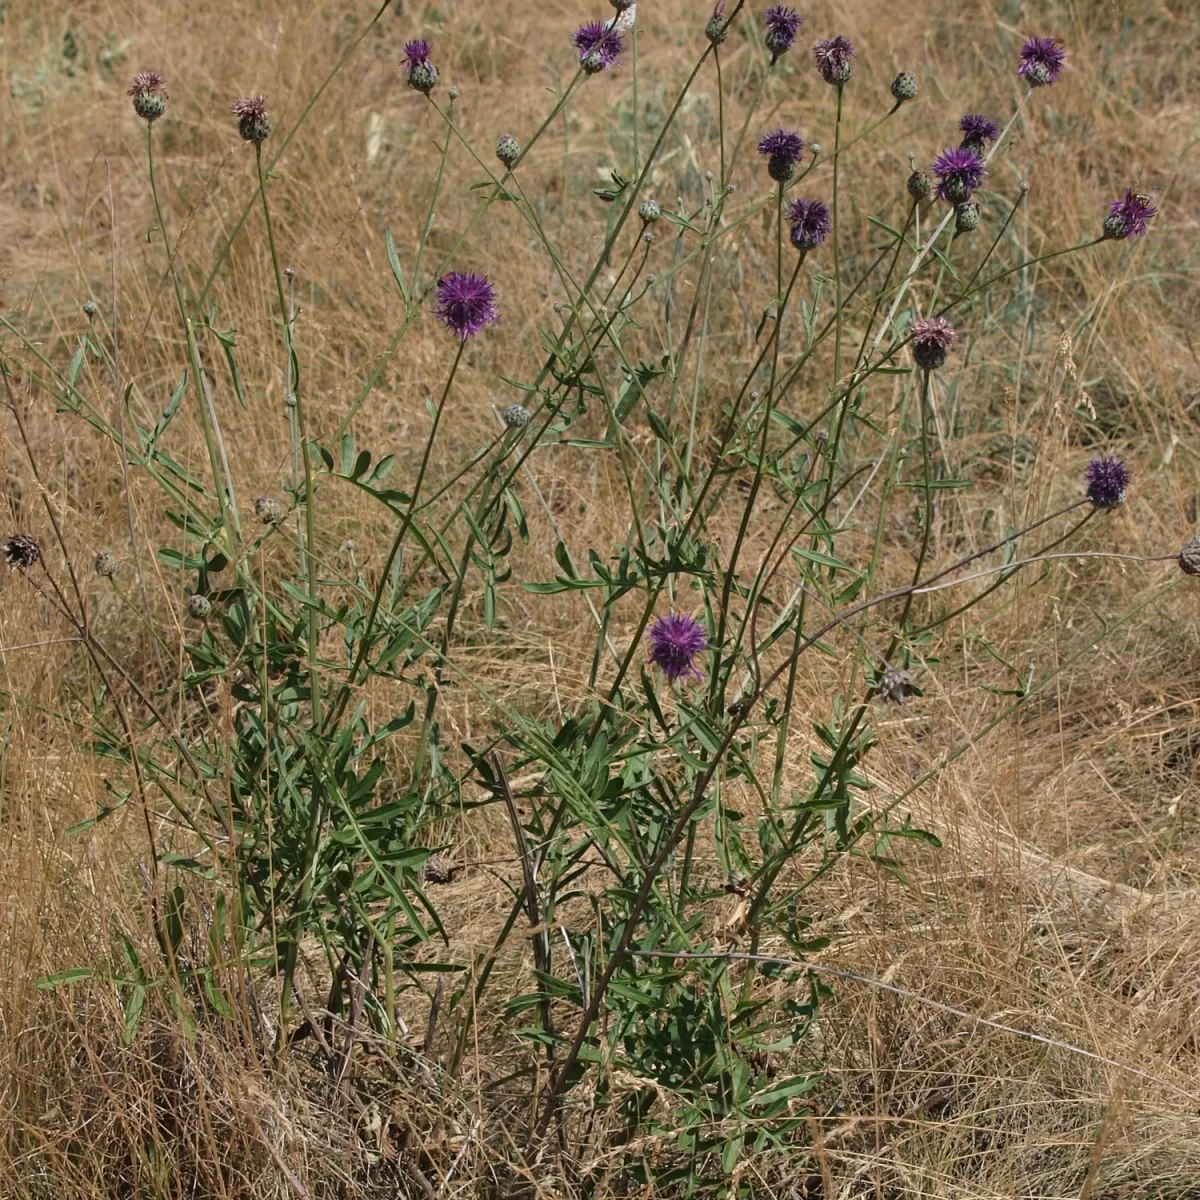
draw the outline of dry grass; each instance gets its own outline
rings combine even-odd
[[[887,713],[872,770],[882,804],[964,742],[974,744],[909,798],[914,815],[945,847],[904,849],[907,887],[862,860],[828,878],[814,898],[819,930],[835,938],[823,961],[906,988],[908,994],[838,981],[815,1048],[828,1079],[816,1103],[819,1152],[799,1163],[747,1165],[768,1196],[1184,1198],[1200,1195],[1200,1047],[1197,1040],[1200,812],[1200,625],[1190,580],[1157,597],[1173,567],[1071,563],[941,633],[946,662],[920,703]],[[351,1098],[301,1053],[271,1072],[250,1053],[237,1017],[188,1041],[161,997],[129,1048],[111,989],[38,990],[37,978],[79,963],[115,961],[121,937],[151,946],[138,869],[145,841],[133,814],[68,837],[104,800],[105,765],[80,736],[88,683],[78,648],[46,643],[68,632],[15,574],[0,582],[0,1181],[12,1197],[367,1195],[563,1193],[548,1171],[522,1182],[508,1166],[529,1102],[490,1086],[524,1060],[494,1012],[484,1013],[461,1080],[451,1087],[416,1053],[397,1062],[364,1046],[361,1093]],[[1105,434],[1136,467],[1131,501],[1089,535],[1088,546],[1155,555],[1178,548],[1199,518],[1200,368],[1192,344],[1200,181],[1194,153],[1200,14],[1191,0],[930,0],[904,8],[879,0],[807,7],[807,36],[843,30],[861,46],[849,121],[865,124],[896,68],[914,68],[925,89],[847,168],[851,221],[892,213],[909,149],[927,158],[960,110],[1009,112],[1021,93],[1009,69],[1014,31],[1056,30],[1071,44],[1071,75],[1031,112],[993,182],[1010,195],[1023,175],[1034,185],[1014,230],[1019,250],[1033,254],[1092,235],[1104,201],[1134,179],[1162,202],[1153,236],[1131,256],[1109,248],[1031,273],[1028,305],[1018,326],[988,313],[943,413],[956,458],[981,484],[944,512],[936,552],[943,557],[1069,498],[1092,441]],[[86,296],[109,308],[114,247],[123,366],[134,410],[152,420],[175,385],[183,355],[145,178],[143,131],[122,94],[131,71],[152,66],[168,77],[172,102],[159,144],[169,216],[195,287],[250,196],[252,164],[226,116],[231,96],[263,90],[282,131],[370,13],[368,4],[87,2],[71,9],[9,0],[0,28],[7,89],[0,199],[3,312],[60,365],[77,344]],[[432,31],[468,137],[485,148],[507,129],[532,130],[571,63],[564,36],[583,15],[567,6],[450,3],[388,12],[331,85],[277,168],[273,199],[303,310],[298,330],[318,437],[338,426],[402,319],[383,251],[383,226],[410,245],[432,180],[438,124],[397,76],[403,38]],[[443,473],[476,447],[510,393],[499,377],[529,378],[561,291],[515,214],[499,210],[466,239],[462,260],[492,276],[504,299],[503,327],[467,354],[450,415]],[[280,493],[289,457],[268,257],[251,220],[213,287],[217,328],[236,327],[249,409],[237,408],[210,338],[205,349],[243,494]],[[503,631],[465,647],[461,660],[499,702],[552,712],[585,698],[590,634],[574,601],[512,590],[503,595]],[[595,80],[522,177],[580,275],[597,249],[596,187],[625,150],[631,113],[625,80]],[[127,545],[120,462],[110,443],[22,390],[33,443],[81,564],[99,547]],[[458,962],[490,946],[508,905],[493,876],[516,879],[508,825],[491,809],[451,822],[445,834],[469,869],[438,896]],[[428,319],[408,336],[354,423],[359,444],[415,459],[446,364],[445,340]],[[560,451],[537,459],[538,486],[572,548],[607,548],[624,537],[629,504],[613,464]],[[704,394],[711,408],[751,351],[768,246],[764,223],[749,224],[731,256]],[[705,5],[643,1],[640,50],[644,112],[661,116],[695,59]],[[653,187],[698,198],[712,150],[713,80],[703,78]],[[800,58],[786,64],[764,109],[827,141],[831,99]],[[330,496],[321,537],[331,563],[348,536],[364,573],[378,568],[389,538],[373,510]],[[791,760],[798,779],[842,666],[818,660],[803,670]],[[93,624],[138,670],[153,668],[152,648],[122,600],[93,583]],[[431,253],[440,257],[471,218],[478,168],[452,154]],[[41,526],[36,488],[6,417],[4,527]],[[145,553],[151,609],[182,653],[178,579]],[[979,687],[1015,685],[982,641],[1037,682],[1070,663],[1011,718],[979,736],[1008,700]],[[517,578],[549,578],[554,535],[534,502]],[[447,703],[455,744],[491,727],[488,704],[463,687]],[[753,46],[733,40],[724,64],[735,123],[745,110]],[[932,1009],[920,996],[1091,1052],[1112,1065]],[[151,538],[165,526],[153,488],[134,479],[131,502]],[[181,463],[203,472],[204,446],[195,427],[172,446]],[[905,529],[891,530],[886,553],[899,573],[912,569]],[[532,958],[511,953],[498,969],[525,991]],[[427,1008],[415,1001],[406,1015],[419,1043]],[[373,694],[378,716],[398,697]]]

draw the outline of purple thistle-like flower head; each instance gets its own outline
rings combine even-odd
[[[624,48],[621,36],[612,27],[605,23],[594,21],[583,24],[573,35],[573,41],[579,52],[581,65],[590,75],[605,70],[620,63],[620,56]]]
[[[757,151],[768,159],[768,172],[772,178],[779,182],[785,182],[791,178],[804,152],[805,144],[801,136],[796,132],[779,128],[761,137]]]
[[[1021,48],[1018,74],[1024,77],[1031,87],[1046,86],[1054,83],[1064,66],[1066,54],[1063,44],[1059,39],[1047,37],[1034,37],[1027,40]]]
[[[148,122],[152,122],[162,115],[165,110],[168,97],[163,77],[155,71],[143,71],[134,75],[128,94],[132,99],[133,108],[137,114]]]
[[[919,367],[926,371],[939,369],[945,362],[948,348],[958,342],[959,336],[947,320],[942,317],[934,316],[914,319],[911,324],[912,346],[914,359]]]
[[[708,648],[708,638],[702,625],[692,617],[681,613],[672,613],[655,619],[647,635],[650,646],[649,661],[661,669],[671,682],[702,677],[700,670],[695,666],[694,659]]]
[[[990,144],[995,142],[998,136],[998,125],[982,114],[966,114],[959,120],[959,128],[963,135],[962,147],[981,153]]]
[[[1131,473],[1124,463],[1114,457],[1100,457],[1089,462],[1086,471],[1087,492],[1088,498],[1096,507],[1111,508],[1119,505],[1125,500],[1125,494],[1131,480]]]
[[[843,85],[850,77],[852,72],[852,62],[855,52],[852,42],[841,34],[831,38],[818,41],[813,48],[817,68],[826,82],[832,85]]]
[[[463,341],[499,319],[496,303],[497,296],[495,290],[485,276],[472,273],[450,272],[439,280],[437,287],[438,302],[437,315],[447,327]]]
[[[797,197],[789,203],[784,213],[791,227],[790,238],[792,243],[798,250],[807,251],[820,245],[828,236],[832,226],[831,214],[829,209],[821,200],[807,199]]]
[[[260,146],[269,136],[272,129],[267,111],[265,97],[260,94],[235,100],[231,106],[232,114],[237,118],[239,134],[246,141]]]
[[[1106,238],[1119,240],[1141,236],[1147,231],[1148,223],[1158,212],[1148,196],[1127,189],[1123,198],[1112,201],[1109,213],[1103,222],[1103,231]]]
[[[964,202],[980,184],[987,173],[987,166],[981,157],[973,150],[966,147],[958,147],[945,150],[933,163],[931,170],[938,180],[936,194],[939,198],[955,204]]]
[[[803,22],[802,16],[793,9],[776,3],[763,12],[763,21],[766,29],[765,40],[766,47],[771,51],[773,61],[790,49]]]
[[[425,95],[429,94],[437,82],[440,72],[430,59],[432,45],[428,40],[421,38],[408,41],[404,47],[404,57],[401,63],[405,70],[409,86]]]

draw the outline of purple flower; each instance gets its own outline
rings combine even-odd
[[[959,120],[959,128],[963,135],[962,147],[969,149],[981,154],[988,145],[995,142],[998,136],[998,125],[982,114],[966,114]]]
[[[613,65],[619,64],[621,54],[624,48],[621,36],[605,23],[593,21],[586,23],[577,30],[573,36],[573,41],[579,52],[581,65],[587,73],[592,74],[609,69]]]
[[[401,64],[405,70],[410,87],[426,95],[432,90],[439,77],[439,69],[429,60],[432,49],[431,43],[424,39],[412,39],[404,45],[404,57]]]
[[[936,194],[939,198],[956,204],[964,202],[980,184],[987,173],[987,167],[983,160],[974,150],[964,147],[946,149],[933,163],[931,170],[938,180]]]
[[[661,669],[671,683],[685,679],[701,679],[702,674],[692,661],[709,647],[705,629],[693,618],[681,613],[671,613],[655,620],[651,626],[648,635],[650,646],[649,661]]]
[[[855,53],[852,42],[843,36],[837,36],[817,42],[813,49],[815,59],[818,70],[827,83],[834,85],[844,84],[850,77],[852,72],[852,63]]]
[[[804,251],[817,247],[827,238],[832,226],[830,210],[821,200],[797,198],[789,202],[785,215],[791,227],[790,239],[793,245],[798,249]]]
[[[163,77],[155,71],[137,72],[133,77],[128,94],[132,99],[133,108],[137,114],[148,122],[152,122],[162,115],[165,110],[168,97]]]
[[[231,106],[232,113],[238,120],[239,135],[245,140],[258,146],[270,136],[271,126],[267,111],[265,97],[259,94],[235,100]]]
[[[766,28],[765,44],[772,54],[772,62],[792,47],[803,20],[802,16],[794,10],[783,5],[774,4],[763,13],[763,21]]]
[[[1113,457],[1100,457],[1089,462],[1086,470],[1087,492],[1088,498],[1096,506],[1106,508],[1116,507],[1124,501],[1126,491],[1131,479],[1131,473],[1121,461]]]
[[[1148,223],[1156,214],[1156,209],[1148,196],[1127,190],[1123,198],[1111,202],[1110,211],[1103,223],[1103,231],[1106,238],[1118,240],[1139,237],[1147,231]]]
[[[910,329],[912,340],[913,356],[918,366],[927,371],[939,369],[945,362],[948,348],[958,342],[959,337],[957,333],[945,318],[934,316],[914,319]]]
[[[495,290],[485,276],[472,273],[450,272],[439,280],[437,287],[438,300],[437,315],[448,328],[464,341],[484,328],[498,321]]]
[[[785,182],[791,178],[804,152],[805,142],[797,132],[778,128],[762,137],[758,145],[758,152],[768,158],[768,172],[772,178],[779,182]]]
[[[1062,69],[1067,55],[1060,39],[1045,37],[1034,37],[1027,40],[1023,45],[1020,52],[1021,61],[1018,67],[1018,74],[1024,76],[1031,87],[1046,86],[1054,83]]]

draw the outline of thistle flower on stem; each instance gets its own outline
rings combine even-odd
[[[708,638],[703,626],[692,617],[681,613],[671,613],[655,620],[648,633],[650,648],[649,661],[660,669],[672,683],[687,679],[699,680],[703,676],[693,661],[708,648]]]
[[[821,200],[796,197],[790,202],[785,211],[785,217],[790,226],[790,241],[799,250],[805,251],[815,248],[825,241],[832,229],[832,220],[829,208]]]
[[[715,6],[711,16],[705,27],[705,35],[714,46],[718,46],[724,43],[728,34],[728,24],[724,19],[725,5],[724,0],[720,0]]]
[[[937,179],[936,195],[941,199],[954,204],[958,204],[968,200],[987,174],[986,162],[976,153],[964,147],[949,148],[935,159],[931,168],[933,174]]]
[[[828,84],[840,86],[847,82],[851,76],[853,67],[852,62],[855,52],[852,42],[841,34],[831,38],[818,41],[813,48],[817,69]]]
[[[896,75],[890,86],[891,93],[898,105],[915,98],[918,94],[919,88],[916,76],[910,71],[902,71]]]
[[[599,73],[619,64],[624,47],[622,38],[615,29],[604,23],[594,21],[583,24],[573,35],[573,41],[580,54],[580,64],[586,73],[593,74]]]
[[[1153,205],[1149,196],[1137,193],[1130,188],[1126,190],[1124,197],[1111,202],[1110,209],[1103,222],[1103,234],[1106,239],[1117,240],[1140,237],[1147,231],[1148,223],[1156,214],[1157,210]]]
[[[796,132],[780,128],[763,136],[758,144],[758,152],[768,159],[768,173],[771,178],[781,183],[787,182],[794,174],[795,170],[803,155],[805,144],[800,135]]]
[[[5,561],[9,567],[21,570],[26,570],[36,565],[41,558],[41,549],[37,540],[31,535],[23,533],[14,533],[1,546]]]
[[[966,201],[957,205],[955,209],[955,232],[959,234],[972,232],[979,227],[981,213],[979,205],[973,201]]]
[[[1055,82],[1065,63],[1066,53],[1061,40],[1049,37],[1034,37],[1027,40],[1021,47],[1019,64],[1017,70],[1019,75],[1023,76],[1031,87],[1048,86]]]
[[[997,124],[982,114],[966,114],[959,120],[959,128],[963,135],[961,147],[971,150],[982,156],[987,146],[995,142],[999,132]]]
[[[959,336],[947,320],[943,317],[934,316],[914,319],[911,324],[912,346],[913,357],[918,367],[927,372],[941,368],[946,360],[948,348],[958,342]]]
[[[1114,508],[1124,502],[1127,489],[1131,480],[1131,473],[1123,462],[1114,457],[1103,456],[1090,461],[1086,469],[1087,497],[1095,506],[1102,508]]]
[[[191,593],[187,596],[186,607],[189,616],[197,620],[204,620],[212,613],[212,603],[207,597],[198,593]]]
[[[254,503],[254,512],[264,524],[271,525],[277,524],[282,521],[285,514],[283,508],[275,498],[266,495],[257,497]]]
[[[928,173],[922,170],[914,169],[907,180],[906,189],[913,200],[919,202],[926,199],[932,192],[932,182]]]
[[[792,8],[779,4],[774,4],[765,10],[762,20],[766,29],[765,44],[772,55],[772,64],[792,47],[803,21],[802,16]]]
[[[431,43],[425,39],[414,39],[407,42],[404,47],[404,57],[401,63],[405,70],[409,86],[424,95],[428,95],[436,84],[440,73],[438,69],[430,60],[432,48]]]
[[[1184,573],[1195,576],[1200,576],[1200,534],[1194,536],[1182,547],[1178,556],[1178,565]]]
[[[463,341],[498,321],[499,315],[496,305],[497,293],[485,276],[454,271],[444,276],[437,283],[438,304],[436,314],[446,327]]]
[[[907,668],[887,667],[880,675],[874,690],[880,698],[903,706],[911,694],[919,694],[913,674]]]
[[[134,75],[128,94],[132,99],[132,105],[136,114],[149,123],[162,116],[166,109],[168,97],[163,77],[155,71],[143,71]]]
[[[521,153],[521,148],[515,137],[510,134],[505,134],[498,140],[495,153],[498,159],[507,169],[512,170],[519,160]]]
[[[271,125],[267,111],[265,97],[261,94],[235,100],[231,106],[231,111],[238,121],[238,131],[243,140],[258,146],[267,140],[271,132]]]

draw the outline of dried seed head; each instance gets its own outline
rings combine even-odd
[[[7,566],[22,570],[30,569],[41,559],[41,550],[38,542],[32,535],[21,533],[12,534],[3,544],[2,549]]]
[[[1196,534],[1184,545],[1179,554],[1178,561],[1180,568],[1184,573],[1195,576],[1200,576],[1200,534]]]
[[[641,202],[638,210],[639,216],[644,224],[650,224],[659,220],[661,216],[661,208],[658,202],[652,198],[647,198]]]
[[[911,672],[902,668],[888,667],[881,674],[875,689],[877,695],[883,699],[903,706],[910,694],[916,694],[915,680]]]
[[[115,576],[117,569],[117,561],[115,556],[111,551],[103,550],[95,554],[93,562],[94,573],[100,578],[111,579]]]
[[[915,75],[909,71],[901,71],[893,80],[890,87],[891,93],[899,105],[916,97],[918,93],[918,82]]]
[[[426,861],[423,873],[425,881],[433,884],[442,885],[451,883],[455,875],[461,868],[446,855],[439,853],[432,856]]]
[[[972,201],[967,201],[956,206],[955,213],[955,225],[956,233],[968,233],[977,229],[980,222],[980,212],[979,205]]]
[[[264,524],[271,525],[279,523],[284,517],[284,509],[275,498],[266,495],[256,498],[254,505],[254,510],[256,514]]]
[[[496,148],[496,156],[506,168],[511,170],[519,160],[521,152],[520,146],[516,139],[510,134],[506,134],[499,139]]]
[[[521,429],[528,425],[531,419],[531,414],[527,408],[519,404],[515,404],[505,407],[502,413],[503,421],[507,429]]]
[[[190,593],[187,598],[187,611],[189,616],[197,620],[204,620],[212,613],[212,605],[208,598],[198,593]]]

